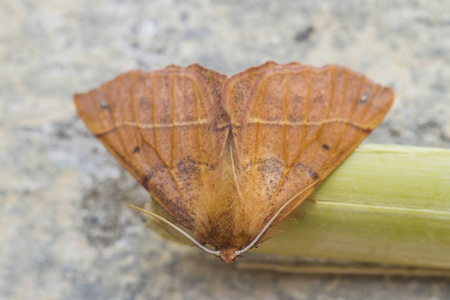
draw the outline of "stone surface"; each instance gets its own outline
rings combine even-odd
[[[437,0],[351,1],[222,1],[191,0],[139,1],[72,1],[2,0],[0,4],[0,252],[0,299],[295,299],[448,299],[450,292],[448,282],[438,279],[373,277],[281,275],[277,273],[241,271],[191,248],[185,248],[162,240],[145,227],[124,203],[128,199],[145,199],[148,195],[113,159],[77,118],[71,97],[73,93],[91,89],[125,71],[136,68],[155,69],[171,64],[185,65],[196,62],[229,75],[268,60],[283,62],[295,61],[319,66],[330,62],[343,64],[366,74],[376,81],[394,87],[397,96],[395,105],[385,121],[369,138],[369,142],[404,144],[435,147],[450,147],[450,37],[450,2]]]

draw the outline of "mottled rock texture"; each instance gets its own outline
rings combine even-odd
[[[450,2],[437,0],[347,1],[255,1],[167,0],[163,1],[49,0],[2,0],[0,7],[0,299],[343,299],[449,299],[450,289],[447,280],[429,279],[370,277],[281,275],[277,273],[240,271],[194,249],[186,248],[164,241],[143,226],[138,217],[124,204],[127,199],[145,199],[148,195],[115,161],[77,118],[71,94],[93,88],[123,72],[134,68],[155,69],[171,64],[185,65],[196,62],[229,75],[267,60],[282,62],[296,61],[319,66],[331,62],[343,64],[366,74],[374,80],[394,88],[397,96],[394,106],[384,123],[368,138],[369,142],[439,147],[450,147]],[[256,258],[258,254],[249,254],[246,259]]]

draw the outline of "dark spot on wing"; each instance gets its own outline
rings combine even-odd
[[[99,102],[100,106],[101,109],[105,109],[109,110],[110,108],[110,107],[107,101],[106,100],[102,100]]]
[[[142,179],[141,185],[142,185],[147,191],[149,187],[149,183],[154,174],[154,172],[152,170],[148,169],[145,171],[145,175]]]
[[[184,176],[188,177],[195,173],[198,173],[199,171],[198,165],[189,160],[189,158],[187,159],[183,159],[178,162],[176,166],[176,168],[179,174],[179,176]]]
[[[266,158],[268,159],[259,160],[257,163],[258,172],[262,175],[271,174],[276,174],[282,172],[283,168],[283,163],[277,159],[275,158]]]
[[[312,169],[308,169],[308,172],[309,176],[315,180],[319,179],[319,175],[313,170]]]
[[[107,131],[102,133],[96,134],[94,135],[98,138],[101,138],[110,133],[115,132],[113,131],[117,130],[117,127],[113,127],[113,128]]]
[[[203,165],[207,168],[212,170],[216,167],[213,165],[211,165],[207,163],[203,163],[196,161],[195,161],[188,156],[187,159],[188,162],[196,165]]]
[[[328,151],[329,150],[329,146],[327,144],[323,144],[322,147],[322,149]]]
[[[368,134],[372,132],[374,130],[370,128],[364,128],[359,126],[355,124],[350,122],[351,123],[348,123],[349,126],[355,128],[364,132]]]
[[[135,152],[135,154],[140,152],[140,147],[138,146],[136,146],[133,151],[134,154]]]
[[[323,100],[324,99],[322,94],[319,95],[313,99],[313,102],[322,102]]]
[[[299,95],[295,95],[294,98],[293,102],[300,103],[301,103],[302,99],[303,100],[301,96]]]
[[[140,97],[138,101],[138,104],[139,106],[142,110],[151,109],[151,99],[150,99],[146,97]]]
[[[213,170],[215,166],[200,162],[193,159],[189,156],[186,158],[182,158],[184,159],[179,160],[175,167],[177,175],[184,183],[186,185],[193,180],[197,180],[199,178],[201,170],[201,166],[203,166],[208,169]]]

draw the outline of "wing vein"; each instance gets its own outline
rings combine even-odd
[[[135,104],[136,100],[135,89],[134,87],[136,83],[136,79],[134,75],[132,78],[132,82],[130,92],[131,106],[135,123],[138,124],[138,131],[143,141],[153,149],[153,150],[165,167],[165,168],[169,169],[169,167],[167,163],[157,149],[157,146],[152,145],[152,144],[146,137],[142,130],[142,126],[140,126],[138,117],[136,112],[136,108]],[[155,105],[154,101],[155,97],[155,93],[153,92],[152,95],[153,95],[152,100],[153,104],[152,106],[153,114],[155,117],[154,111]],[[153,86],[152,87],[153,91],[154,91],[155,85],[155,80],[156,74],[152,74],[152,82]],[[156,128],[154,128],[155,136],[156,139]],[[153,122],[156,122],[155,118]],[[156,144],[156,140],[155,138],[155,142]]]
[[[352,107],[350,114],[351,115],[347,118],[348,122],[343,124],[347,125],[343,127],[340,134],[338,139],[336,143],[336,148],[339,145],[345,133],[349,127],[355,111],[355,107],[356,107],[363,84],[365,80],[366,79],[362,76],[359,84],[355,99],[353,100]]]
[[[106,101],[107,101],[110,108],[111,113],[111,117],[113,121],[115,127],[117,128],[117,124],[115,115],[112,109],[115,106],[111,105],[112,98],[110,95],[110,84],[107,84],[106,87],[106,96],[107,94]],[[134,160],[130,159],[130,154],[127,148],[123,137],[120,131],[121,130],[117,130],[118,135],[120,143],[121,143],[128,158],[130,164],[134,165],[133,161]],[[118,101],[120,104],[121,102],[121,96],[120,94]]]
[[[252,168],[252,181],[254,186],[256,183],[256,174],[257,168],[256,168],[258,160],[259,144],[260,140],[259,142],[260,136],[259,138],[260,128],[260,124],[256,124],[255,143],[255,147],[254,160]],[[260,118],[262,110],[263,101],[266,90],[266,81],[264,81],[263,84],[262,91],[257,93],[255,101],[257,112],[257,117]],[[259,100],[260,95],[261,96],[261,100]]]
[[[172,136],[170,166],[168,169],[171,176],[181,197],[186,202],[186,198],[181,188],[181,185],[174,171],[174,160],[175,154],[176,132],[175,120],[176,116],[176,89],[175,91],[176,83],[176,77],[175,75],[171,75],[171,90],[172,118]]]
[[[283,166],[282,175],[278,183],[273,195],[269,198],[269,201],[272,201],[278,194],[281,189],[281,187],[285,180],[291,168],[290,162],[288,161],[287,140],[287,120],[288,104],[289,106],[288,100],[289,82],[289,78],[290,77],[286,76],[285,90],[284,97],[284,115],[283,138],[283,149],[284,153],[283,154],[283,161],[284,159]]]
[[[288,158],[288,151],[287,136],[287,132],[288,126],[287,128],[288,111],[289,101],[288,103],[289,87],[289,76],[286,76],[285,90],[284,97],[284,110],[283,139],[283,146],[284,166],[289,165]]]
[[[200,179],[202,184],[204,184],[204,164],[202,144],[202,128],[200,125],[200,105],[201,103],[203,107],[206,112],[206,109],[202,99],[196,86],[195,85],[194,90],[194,96],[196,104],[197,122],[197,129],[198,127],[197,134],[198,138],[197,141],[199,154],[200,166]],[[209,122],[207,123],[210,123],[210,119]]]
[[[324,118],[319,124],[320,128],[316,132],[313,138],[309,139],[309,141],[304,141],[291,164],[289,164],[288,168],[283,167],[283,174],[277,187],[275,194],[270,198],[271,200],[275,198],[280,190],[284,182],[287,177],[288,173],[292,168],[295,163],[300,157],[303,150],[307,147],[314,141],[316,140],[320,133],[323,127],[324,123],[323,121],[327,118],[330,112],[334,96],[334,72],[331,72],[331,77],[330,98]],[[314,162],[319,152],[316,152],[314,157],[311,161],[311,163]],[[304,166],[305,170],[307,169],[309,171],[312,169]],[[309,99],[309,91],[307,99]],[[309,106],[309,101],[308,102],[308,108]],[[308,83],[308,88],[310,85]],[[313,170],[314,172],[317,170]],[[305,119],[306,121],[306,116]]]
[[[303,149],[303,144],[305,143],[306,137],[306,123],[308,123],[309,113],[309,109],[311,94],[311,70],[308,70],[307,75],[307,90],[305,108],[305,114],[303,122],[304,122],[302,130],[302,137],[301,146],[299,152]]]
[[[366,100],[368,104],[365,110],[361,119],[364,119],[369,111],[371,110],[374,104],[373,101],[374,103],[373,99],[375,99],[381,89],[380,85],[379,87],[378,85],[375,91],[370,98]],[[370,126],[368,127],[372,129],[372,126]]]
[[[345,81],[342,102],[343,100],[343,104],[339,106],[339,111],[337,115],[340,117],[342,114],[343,109],[345,105],[345,102],[347,98],[348,90],[348,86],[350,75],[347,69],[344,71],[346,75]],[[336,147],[339,145],[339,141],[333,145],[329,145],[330,149],[330,154],[333,158]],[[349,122],[349,120],[347,119],[342,119],[346,122]]]
[[[323,118],[321,122],[320,123],[319,128],[316,132],[315,136],[306,143],[303,147],[303,149],[304,149],[317,139],[321,132],[324,127],[325,122],[327,119],[331,110],[332,105],[334,100],[335,82],[335,76],[334,69],[330,69],[330,97],[328,103],[327,109]],[[311,163],[315,163],[317,157],[320,151],[316,151],[312,160],[311,159]],[[298,155],[294,161],[295,161],[300,158],[300,153],[299,151]],[[326,162],[326,160],[322,160],[322,164]],[[314,164],[317,170],[318,168],[319,167]],[[314,169],[313,169],[314,172],[318,171]]]
[[[171,154],[171,162],[170,166],[172,170],[174,167],[175,145],[176,139],[176,129],[175,125],[176,111],[176,88],[175,90],[176,84],[176,78],[173,74],[171,77],[172,84],[171,91],[172,98],[171,96],[172,108],[172,133]]]
[[[157,128],[156,123],[157,125],[156,112],[156,102],[155,104],[156,98],[156,94],[155,90],[156,86],[155,81],[156,83],[156,74],[152,74],[152,107],[153,123],[154,127],[153,125],[154,142],[155,144],[154,148],[155,152],[157,152],[158,146],[158,141]],[[137,120],[136,116],[135,119]]]
[[[134,87],[136,83],[136,79],[134,75],[132,78],[131,90],[130,88],[131,94],[130,92],[131,105],[134,119],[136,124],[138,124],[139,132],[144,142],[150,146],[155,152],[159,158],[166,168],[168,168],[168,165],[158,151],[156,145],[154,147],[151,142],[147,140],[143,132],[142,133],[142,128],[139,123],[139,120],[136,113],[136,108],[135,104],[136,100],[135,93],[135,89]],[[154,85],[154,80],[152,80],[152,81]]]

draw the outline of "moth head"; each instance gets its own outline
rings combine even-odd
[[[219,256],[221,260],[227,263],[233,262],[237,256],[237,249],[235,248],[224,248],[220,249],[220,256]]]

